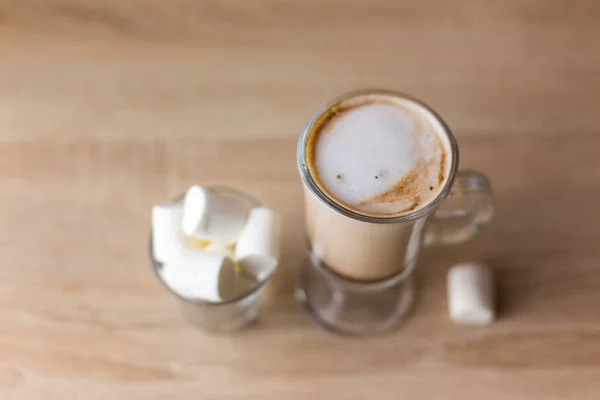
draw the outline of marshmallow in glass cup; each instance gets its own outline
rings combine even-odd
[[[184,248],[184,241],[181,229],[181,223],[183,212],[183,208],[181,204],[170,204],[166,205],[155,205],[152,209],[152,250],[154,258],[162,264],[176,257]]]
[[[241,201],[234,197],[222,193],[218,193],[210,189],[195,185],[189,188],[184,198],[183,205],[182,227],[184,234],[194,238],[217,242],[223,242],[229,244],[235,243],[246,223],[247,213],[246,207]]]
[[[246,225],[241,233],[235,249],[235,260],[243,271],[252,275],[260,280],[268,276],[277,267],[279,256],[279,222],[274,211],[264,207],[258,207],[251,210]]]
[[[238,279],[233,260],[223,253],[202,251],[191,249],[185,249],[178,254],[178,256],[164,264],[162,272],[162,278],[169,288],[183,297],[190,299],[199,299],[214,302],[225,301],[235,296],[237,292],[237,283]]]
[[[245,273],[233,260],[237,237],[229,243],[219,240],[211,240],[184,234],[182,217],[172,219],[171,238],[178,238],[171,243],[178,243],[173,248],[184,249],[179,257],[168,256],[168,262],[162,262],[155,255],[156,239],[151,241],[151,259],[152,267],[159,280],[178,300],[184,315],[192,324],[212,332],[230,332],[246,326],[256,319],[261,308],[261,296],[272,274],[267,275],[259,281],[249,273]],[[250,195],[235,189],[221,186],[212,186],[200,188],[224,198],[234,198],[244,205],[245,217],[252,208],[260,207],[261,203]],[[184,196],[175,199],[173,205],[183,213]],[[205,207],[200,207],[200,214],[196,208],[196,223],[203,217]],[[237,235],[230,236],[239,236],[246,222],[244,217]],[[154,228],[153,236],[161,235]]]
[[[224,254],[233,260],[234,258],[234,254],[235,244],[230,244],[223,242],[216,241],[208,242],[207,246],[203,248],[203,251],[211,253],[215,253]]]

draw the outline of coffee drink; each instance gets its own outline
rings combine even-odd
[[[453,163],[452,139],[442,121],[430,109],[418,102],[398,94],[386,92],[367,92],[341,98],[328,105],[308,126],[303,147],[305,167],[312,182],[311,189],[305,184],[306,221],[308,234],[314,255],[328,268],[347,278],[363,281],[381,280],[400,272],[417,259],[402,243],[418,249],[421,245],[423,227],[427,218],[422,218],[410,227],[393,222],[418,214],[440,198],[447,187]]]
[[[440,128],[429,111],[410,101],[383,95],[372,95],[353,99],[333,107],[315,129],[307,144],[307,161],[310,172],[319,187],[336,202],[358,213],[379,217],[396,216],[409,213],[427,204],[438,195],[445,182],[449,165],[447,145],[439,132]]]
[[[407,316],[415,297],[416,286],[413,278],[419,255],[425,246],[463,243],[472,237],[491,220],[493,213],[493,198],[491,185],[485,174],[477,171],[458,171],[459,148],[451,131],[437,114],[421,102],[396,92],[380,90],[350,92],[333,100],[312,117],[301,134],[297,149],[297,163],[304,190],[305,219],[310,258],[299,264],[294,294],[315,322],[335,332],[359,336],[385,332],[395,327]]]

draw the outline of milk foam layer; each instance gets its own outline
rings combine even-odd
[[[312,162],[317,175],[316,180],[326,193],[345,206],[361,213],[382,216],[398,215],[415,210],[427,204],[438,195],[445,182],[449,162],[443,141],[426,111],[387,101],[371,101],[364,104],[340,110],[323,125],[313,141]]]

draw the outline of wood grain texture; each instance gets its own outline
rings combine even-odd
[[[471,399],[597,399],[600,392],[600,214],[600,169],[597,156],[600,148],[600,3],[592,1],[509,0],[504,2],[458,1],[282,1],[213,2],[198,0],[0,0],[0,253],[5,261],[0,273],[0,399],[161,399],[165,398],[240,399],[370,398]],[[374,86],[398,89],[422,98],[444,116],[460,141],[462,167],[475,167],[489,173],[497,194],[497,217],[491,227],[469,245],[425,251],[418,268],[420,293],[413,317],[394,334],[366,340],[349,340],[320,331],[292,300],[292,278],[303,253],[301,188],[295,168],[295,142],[305,121],[324,101],[347,90]],[[230,184],[253,193],[280,212],[285,220],[283,262],[267,292],[261,320],[253,329],[230,336],[211,336],[189,326],[178,312],[174,299],[153,279],[146,252],[151,204],[167,200],[195,182]],[[468,329],[451,325],[446,313],[445,272],[452,263],[464,259],[484,260],[497,272],[501,319],[489,329]]]

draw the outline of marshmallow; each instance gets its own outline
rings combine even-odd
[[[223,254],[227,256],[232,259],[234,259],[234,249],[235,245],[222,242],[215,241],[207,243],[209,244],[203,248],[204,252]]]
[[[259,279],[262,279],[269,275],[273,269],[277,266],[279,255],[279,226],[274,212],[266,208],[261,207],[251,210],[246,225],[239,238],[235,251],[235,260],[243,271],[251,274]]]
[[[237,239],[246,222],[246,216],[247,212],[245,204],[236,198],[225,194],[216,193],[208,189],[196,185],[189,188],[184,198],[182,228],[184,233],[195,238],[212,241],[219,241],[229,243],[234,243]]]
[[[449,313],[452,320],[457,324],[474,325],[486,325],[491,323],[495,319],[494,306],[494,295],[493,278],[489,269],[484,266],[476,264],[469,263],[467,264],[459,264],[451,268],[448,274],[448,297]]]
[[[199,299],[218,302],[230,299],[237,293],[238,279],[233,261],[223,253],[209,252],[187,249],[180,252],[178,256],[163,266],[162,275],[164,282],[174,291],[183,297],[191,299]]]
[[[183,242],[185,247],[200,250],[202,250],[208,247],[211,243],[210,241],[196,238],[194,237],[183,235]]]
[[[180,226],[183,210],[181,204],[170,204],[165,206],[157,205],[153,206],[152,211],[152,249],[154,259],[162,263],[172,260],[183,248],[183,239]]]

